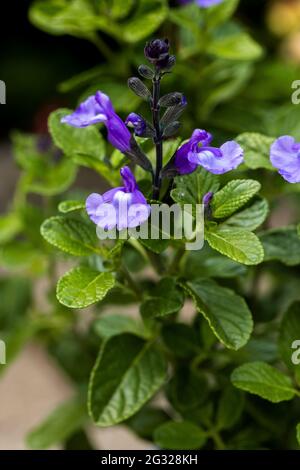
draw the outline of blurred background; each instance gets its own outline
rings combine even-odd
[[[57,206],[63,187],[59,188],[49,182],[48,193],[39,188],[45,184],[44,179],[31,180],[26,196],[31,205],[25,216],[22,235],[17,219],[8,215],[21,196],[17,186],[27,169],[23,159],[24,135],[30,135],[34,142],[49,149],[47,122],[49,114],[58,107],[74,107],[80,99],[98,89],[109,93],[122,117],[140,105],[126,88],[126,78],[135,73],[136,67],[142,60],[142,52],[145,41],[154,37],[169,37],[178,62],[174,75],[166,82],[166,86],[183,92],[190,103],[181,133],[187,136],[195,126],[212,130],[219,141],[246,131],[261,132],[272,137],[289,132],[300,139],[300,108],[291,104],[291,83],[300,77],[300,0],[241,0],[234,12],[234,17],[218,30],[214,18],[208,17],[207,23],[213,32],[211,36],[201,28],[201,19],[190,13],[184,13],[178,1],[115,2],[115,10],[110,10],[109,1],[88,2],[103,9],[102,19],[110,15],[121,30],[104,21],[96,36],[84,15],[75,12],[63,20],[51,15],[51,1],[46,0],[44,9],[40,2],[12,0],[1,6],[0,79],[6,83],[6,105],[0,105],[0,276],[0,337],[10,338],[12,346],[8,367],[0,365],[0,449],[26,449],[25,435],[36,425],[59,403],[73,393],[70,378],[59,365],[59,354],[50,334],[46,341],[42,334],[37,338],[20,320],[24,312],[30,310],[34,296],[34,309],[47,310],[48,286],[45,277],[45,261],[40,243],[30,231],[30,227],[38,226],[44,215],[45,196],[52,196],[52,209]],[[92,434],[95,446],[110,449],[145,448],[146,444],[121,427]],[[282,225],[295,221],[299,215],[298,184],[293,193],[286,193],[272,214],[270,226]],[[67,191],[94,189],[100,191],[109,185],[88,168],[81,169],[68,180]],[[143,14],[152,14],[147,21],[154,24],[142,34],[142,24],[135,25],[137,8],[143,8]],[[70,4],[75,1],[59,0],[52,2],[53,9]],[[275,193],[282,183],[279,177],[274,188],[271,182],[269,190]],[[79,367],[84,359],[78,352],[77,363]],[[171,10],[162,12],[162,4]],[[62,172],[61,183],[67,182]],[[15,243],[13,251],[10,245],[12,239]],[[262,172],[256,171],[258,180]]]

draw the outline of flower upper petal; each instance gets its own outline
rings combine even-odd
[[[103,110],[96,101],[95,96],[91,96],[80,104],[76,110],[71,114],[64,117],[61,120],[62,123],[66,123],[74,127],[79,127],[79,128],[88,126],[95,123],[104,122],[107,120],[107,116],[103,112]]]

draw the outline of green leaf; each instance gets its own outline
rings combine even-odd
[[[159,254],[166,250],[170,242],[170,240],[166,239],[156,239],[158,240],[152,239],[142,239],[143,238],[139,239],[139,241],[143,246],[154,253]]]
[[[212,330],[219,340],[227,347],[231,349],[238,350],[246,344],[250,337],[253,327],[253,323],[251,313],[244,299],[231,290],[220,286],[212,280],[204,279],[187,282],[185,285],[193,300],[197,309],[205,318],[208,322]]]
[[[141,40],[151,35],[161,24],[166,19],[168,12],[167,4],[165,0],[154,0],[149,4],[148,0],[140,0],[137,8],[135,8],[135,14],[133,18],[126,22],[125,26],[122,28],[121,33],[123,39],[128,42],[133,43]]]
[[[280,332],[278,342],[279,351],[282,359],[290,370],[298,371],[299,365],[293,364],[292,359],[292,355],[294,351],[292,348],[292,345],[295,340],[300,340],[300,301],[293,303],[284,314],[280,327]]]
[[[43,253],[38,249],[36,245],[24,240],[21,240],[16,243],[13,241],[4,245],[5,246],[0,247],[0,264],[4,267],[8,268],[11,270],[22,270],[22,274],[29,272],[29,273],[34,274],[40,274],[44,272],[47,264],[47,260]]]
[[[235,369],[231,375],[231,380],[234,386],[248,392],[259,396],[274,403],[278,403],[286,400],[290,400],[295,396],[295,391],[292,385],[290,378],[278,370],[264,362],[249,362]]]
[[[173,375],[167,386],[167,398],[174,409],[183,416],[187,416],[187,412],[195,411],[205,403],[207,403],[207,399],[210,393],[210,388],[208,376],[205,372],[201,372],[200,368],[194,369],[186,367],[183,363],[179,363],[174,371]]]
[[[235,30],[228,33],[224,30],[225,34],[218,34],[214,39],[208,46],[207,51],[210,54],[217,56],[219,58],[233,60],[255,60],[261,57],[263,51],[260,45],[255,41],[245,32]]]
[[[81,266],[74,268],[65,274],[58,282],[56,295],[60,303],[70,308],[84,308],[97,302],[103,299],[107,293],[115,285],[115,279],[113,274],[108,272],[100,272],[92,269],[86,266]]]
[[[298,423],[296,429],[296,435],[299,446],[300,446],[300,423]]]
[[[238,421],[242,413],[244,406],[244,402],[243,395],[239,391],[235,389],[231,386],[228,386],[224,391],[219,402],[217,413],[217,427],[219,430],[232,428]]]
[[[94,227],[82,221],[67,217],[59,216],[55,216],[44,221],[41,227],[41,234],[47,242],[65,252],[75,256],[88,256],[95,253],[99,253],[102,251],[96,245],[98,241]]]
[[[182,28],[184,28],[192,32],[195,37],[200,37],[200,30],[199,26],[201,19],[201,11],[198,5],[193,4],[189,4],[179,8],[175,8],[170,10],[169,15],[169,19],[174,23]]]
[[[22,177],[22,189],[25,191],[50,196],[58,194],[66,190],[74,181],[76,174],[76,166],[69,158],[60,156],[57,162],[57,149],[47,141],[46,136],[45,148],[40,149],[41,145],[41,138],[31,134],[27,134],[16,131],[14,131],[12,135],[13,149],[16,159],[19,165],[26,170],[26,174]]]
[[[22,227],[22,223],[20,218],[17,213],[13,212],[3,215],[0,216],[0,243],[4,244],[5,243],[11,240],[21,231]]]
[[[214,28],[219,25],[227,21],[234,13],[239,3],[239,0],[224,0],[221,4],[213,6],[204,11],[205,19],[206,22],[210,28]]]
[[[146,332],[142,324],[137,322],[134,318],[122,315],[114,314],[115,315],[109,314],[102,316],[96,320],[93,324],[93,330],[101,337],[105,339],[124,333],[131,333],[144,338],[147,336]]]
[[[261,187],[260,183],[254,180],[231,180],[228,184],[215,194],[212,200],[211,206],[213,211],[213,216],[216,218],[224,218],[229,216],[235,212],[244,205],[259,191]]]
[[[205,237],[207,241],[212,248],[234,260],[247,265],[255,265],[261,263],[264,258],[263,246],[257,236],[251,232],[237,228],[227,228],[219,227],[217,229],[205,232]]]
[[[297,229],[292,226],[287,226],[289,227],[284,227],[268,230],[264,232],[260,235],[260,239],[264,249],[265,255],[264,261],[276,260],[281,262],[289,266],[294,266],[300,264],[300,240],[297,233]]]
[[[218,176],[206,171],[203,167],[198,167],[198,169],[192,173],[188,175],[184,176],[180,176],[175,178],[176,188],[171,192],[171,196],[174,201],[179,204],[202,204],[203,197],[207,192],[211,191],[215,193],[219,187],[219,178]]]
[[[58,207],[58,210],[62,213],[67,213],[78,210],[85,209],[85,202],[81,201],[71,200],[61,201]]]
[[[31,6],[29,12],[29,19],[35,26],[49,33],[57,35],[64,34],[70,34],[79,37],[91,38],[91,35],[97,27],[97,18],[90,3],[84,0],[74,0],[70,1],[62,0],[36,0]]]
[[[176,280],[170,277],[168,278],[163,278],[158,284],[152,293],[150,297],[143,301],[140,307],[141,314],[146,318],[155,317],[162,317],[177,312],[182,308],[184,301],[184,297],[183,293],[180,288],[176,285]]]
[[[152,406],[146,405],[137,413],[128,420],[125,424],[136,434],[140,437],[146,439],[152,440],[153,433],[156,428],[165,422],[169,420],[168,414],[163,410]]]
[[[196,333],[194,329],[187,325],[183,323],[164,324],[162,331],[162,337],[165,344],[167,348],[171,351],[174,356],[182,358],[194,356],[196,353],[200,353],[200,347],[199,340]]]
[[[55,144],[68,156],[76,163],[80,165],[86,166],[95,170],[101,174],[112,184],[119,184],[119,176],[118,172],[114,172],[104,161],[106,155],[105,144],[103,139],[98,129],[94,126],[90,126],[83,128],[77,128],[61,122],[61,118],[73,111],[69,109],[58,109],[50,114],[48,122],[49,130],[53,139]]]
[[[241,145],[244,150],[244,161],[248,168],[253,169],[263,168],[274,171],[274,167],[272,165],[270,161],[270,148],[275,139],[271,137],[266,136],[262,134],[251,132],[247,132],[239,135],[235,140]]]
[[[163,384],[166,378],[166,362],[163,355],[158,351],[153,343],[147,343],[141,339],[131,334],[122,334],[108,339],[102,346],[90,378],[88,404],[89,412],[94,422],[99,426],[109,426],[124,421],[138,411],[158,390]]]
[[[188,421],[176,422],[170,421],[163,424],[156,429],[154,433],[154,443],[162,449],[179,450],[190,450],[202,448],[207,439],[207,435],[200,427],[193,423]]]
[[[266,199],[260,199],[255,202],[249,207],[233,215],[225,221],[222,225],[224,227],[238,227],[247,230],[252,231],[257,229],[266,219],[268,215],[269,211],[269,207],[268,203]]]
[[[134,0],[113,0],[109,3],[111,4],[110,9],[110,15],[115,19],[120,19],[127,16],[129,14],[132,7],[134,3]],[[104,10],[107,8],[105,4],[104,9]]]
[[[246,273],[247,269],[244,265],[231,260],[225,256],[217,254],[207,246],[204,249],[190,252],[185,259],[184,268],[184,277],[188,279],[194,279],[200,277],[198,276],[205,277],[230,278],[237,276],[241,276]]]
[[[37,175],[24,184],[24,188],[29,192],[39,194],[46,196],[53,196],[61,193],[68,189],[73,182],[76,176],[77,169],[73,162],[65,158],[55,165],[46,165],[42,172]]]
[[[86,408],[83,398],[81,397],[76,397],[61,404],[39,425],[26,436],[27,445],[31,448],[36,450],[41,449],[46,449],[51,446],[61,443],[64,441],[77,430],[80,429],[87,419]]]

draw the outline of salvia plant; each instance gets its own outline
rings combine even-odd
[[[120,3],[129,7],[124,17],[119,2],[94,2],[74,0],[48,10],[37,0],[30,11],[32,22],[54,34],[65,32],[91,40],[107,59],[106,68],[114,79],[113,93],[102,87],[103,69],[90,71],[61,85],[66,90],[92,81],[75,111],[59,108],[48,117],[51,138],[12,133],[15,157],[22,171],[10,212],[1,217],[1,262],[6,269],[24,274],[1,280],[2,306],[0,319],[7,345],[8,365],[28,340],[34,337],[42,342],[74,384],[74,397],[62,404],[26,437],[30,447],[43,449],[59,442],[66,448],[90,448],[88,426],[108,427],[121,423],[142,438],[163,449],[295,449],[300,441],[300,312],[299,293],[300,229],[293,214],[291,225],[269,228],[279,197],[299,202],[300,164],[296,113],[279,101],[280,85],[274,85],[276,100],[270,91],[267,111],[258,105],[253,91],[270,65],[255,73],[252,61],[261,55],[260,46],[235,24],[227,22],[239,2],[231,0],[200,0],[170,9],[162,2],[140,2],[141,11],[131,11],[131,2]],[[187,249],[187,237],[166,236],[158,223],[157,237],[138,238],[132,235],[151,225],[153,211],[176,204],[197,228],[197,208],[201,207],[204,245],[197,249]],[[155,31],[168,15],[183,44],[175,58],[171,39],[152,39],[145,44],[142,64],[136,59],[143,55],[134,49],[129,68],[120,58],[127,48],[114,56],[96,33],[100,31],[132,44]],[[24,273],[36,278],[48,275],[48,311],[43,315]],[[87,167],[98,176],[99,186],[87,190],[70,189],[80,165]],[[119,86],[120,77],[131,71],[133,63],[139,75],[128,79],[129,92]],[[253,84],[243,94],[237,95],[253,72]],[[157,15],[150,21],[152,3],[160,3]],[[27,194],[40,194],[41,200],[37,207]],[[243,44],[243,58],[233,49],[237,43]],[[96,17],[96,3],[104,15]],[[190,85],[182,91],[185,78]],[[103,189],[105,179],[111,189]],[[215,60],[205,57],[208,50]]]

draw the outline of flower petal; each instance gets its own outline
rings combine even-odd
[[[78,107],[73,113],[62,118],[61,121],[62,123],[66,123],[74,127],[78,127],[80,128],[89,126],[89,125],[101,122],[105,122],[107,120],[107,116],[104,114],[102,109],[97,102],[95,96],[91,96],[78,106]]]
[[[117,114],[116,113],[105,122],[108,132],[108,139],[111,144],[116,148],[122,152],[130,151],[130,143],[131,135],[125,124]]]
[[[198,160],[198,164],[204,167],[208,171],[214,174],[222,174],[232,170],[236,168],[243,162],[243,149],[234,141],[230,141],[223,144],[220,148],[220,155],[216,154],[213,150],[208,148],[200,151],[197,156]]]
[[[294,138],[290,136],[282,136],[275,141],[272,145],[270,151],[270,159],[273,166],[278,169],[279,174],[287,181],[291,183],[300,183],[300,144],[296,143]]]
[[[128,166],[125,166],[121,168],[120,172],[126,192],[132,192],[136,190],[137,186],[136,180],[131,170]]]
[[[86,200],[86,210],[88,215],[92,221],[96,224],[98,223],[98,219],[97,212],[98,208],[104,201],[103,202],[103,197],[99,194],[95,193],[91,193]]]

